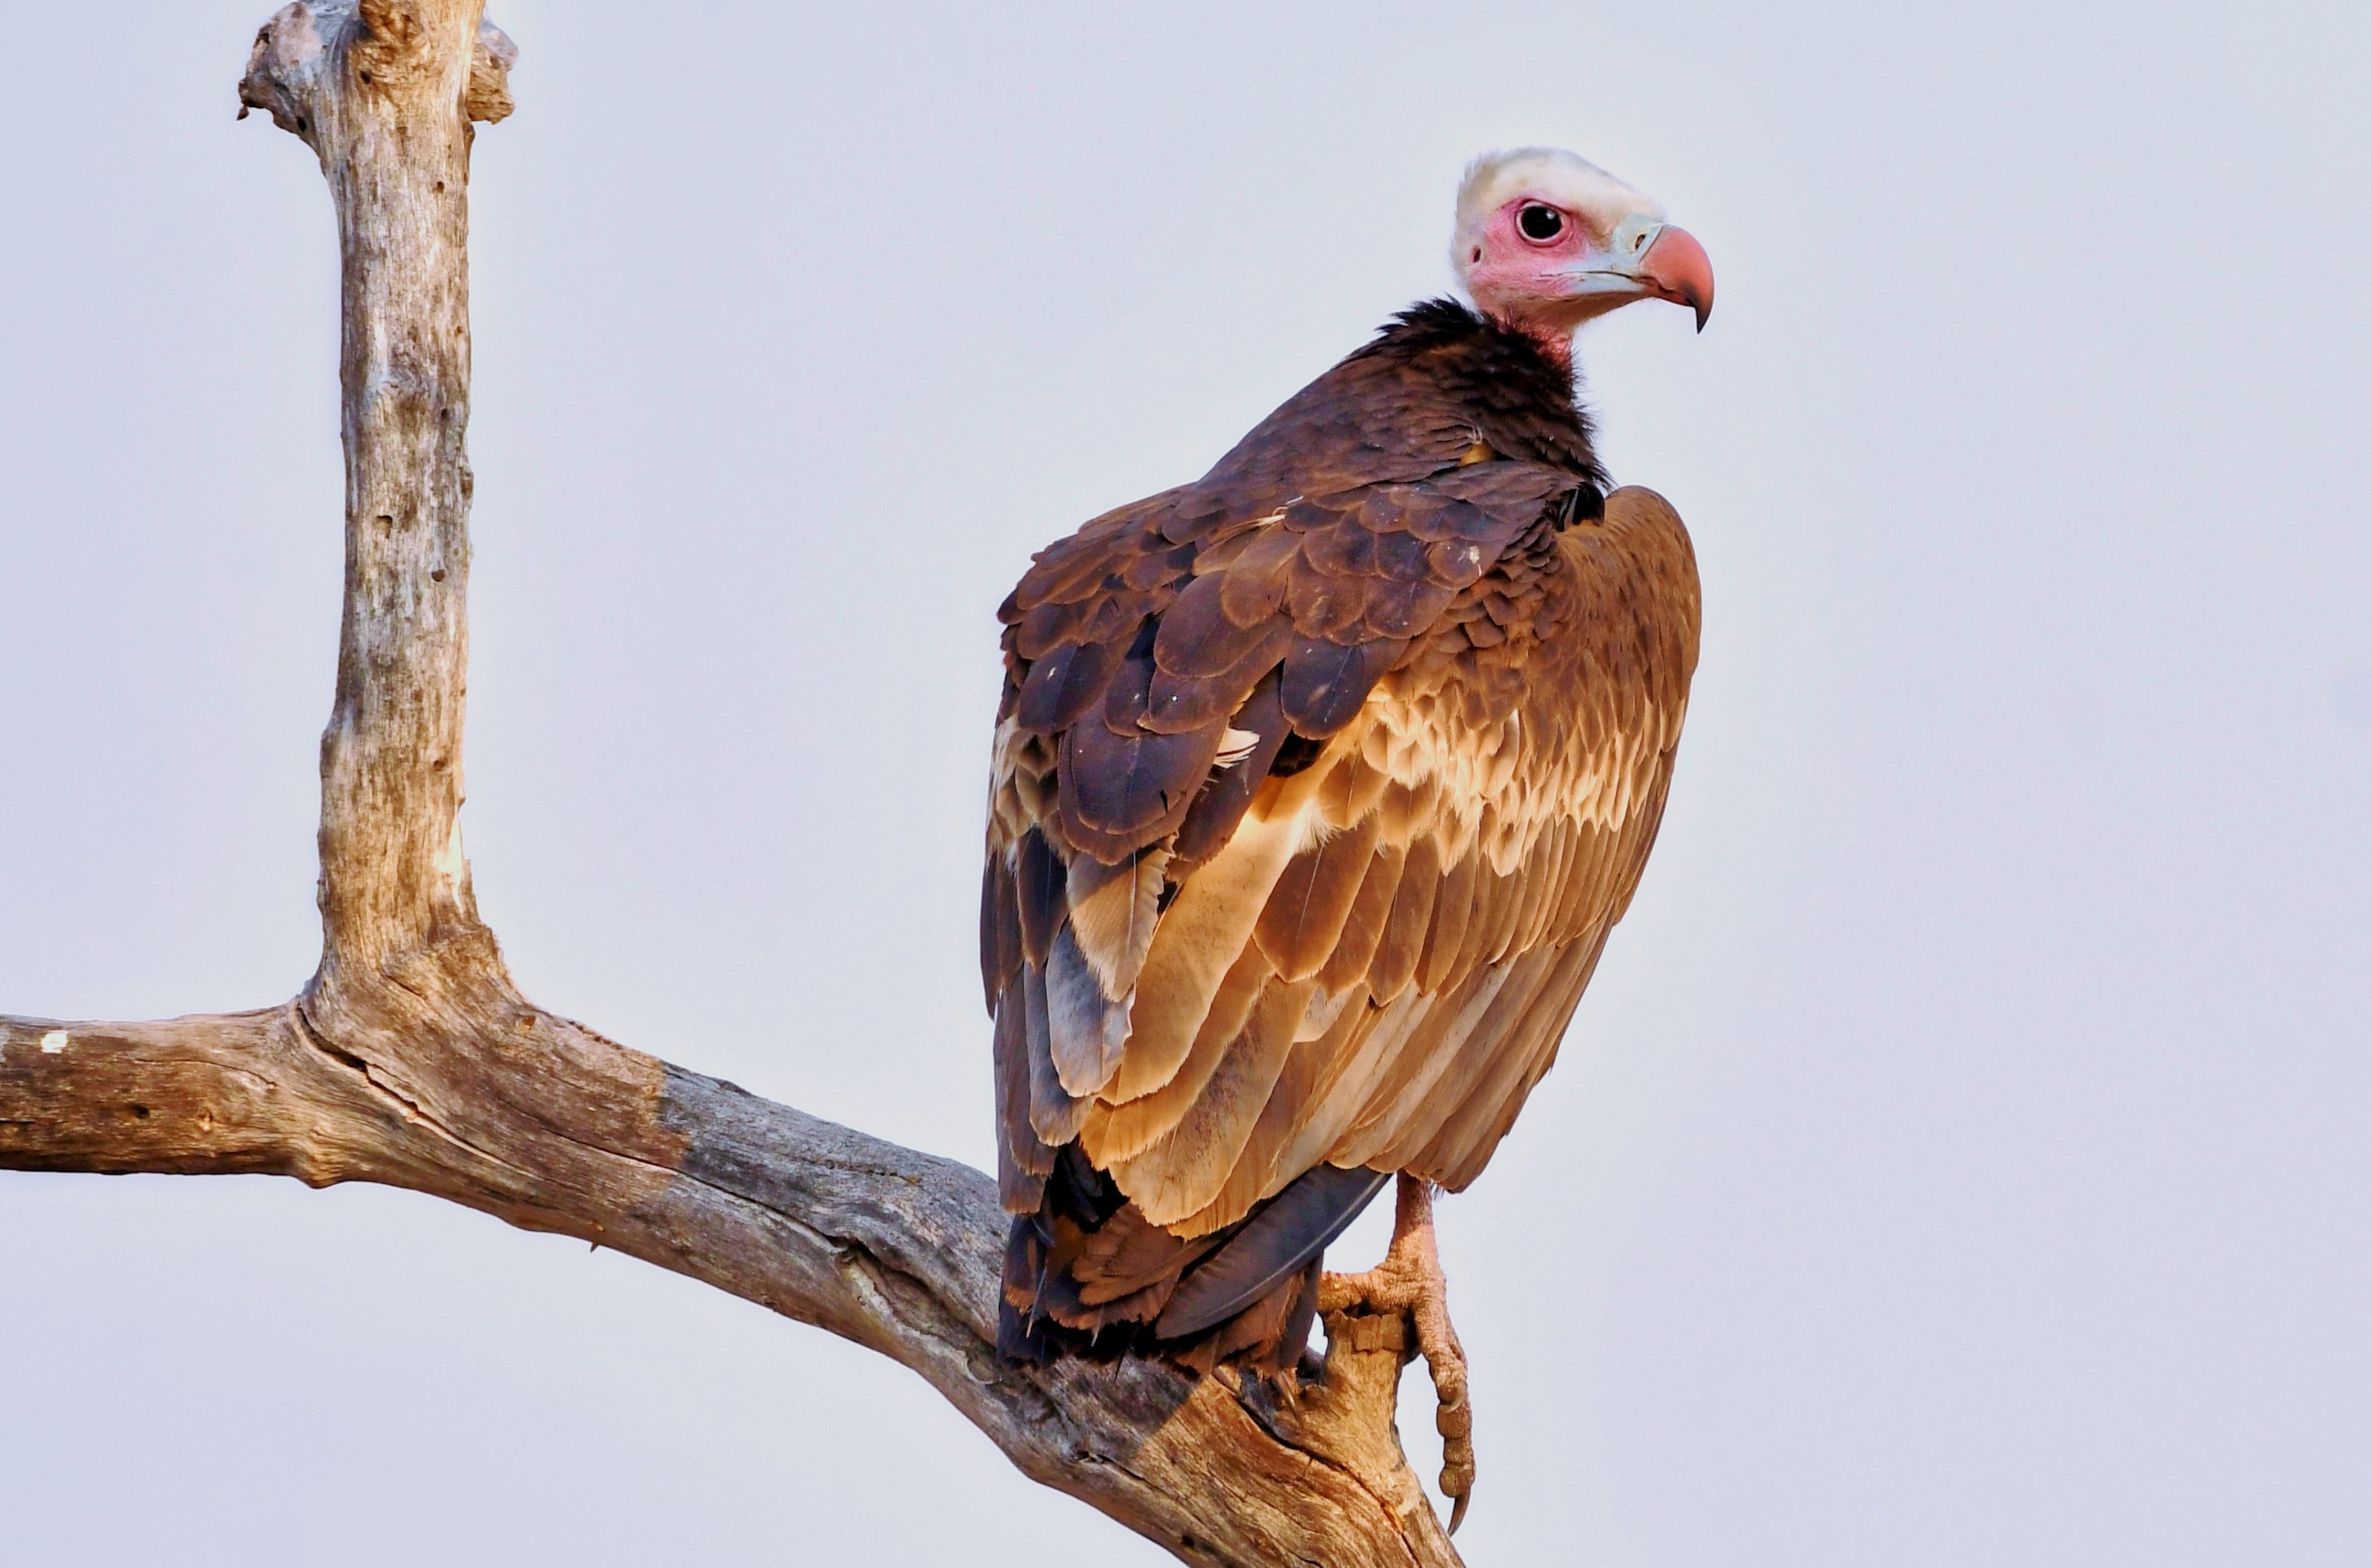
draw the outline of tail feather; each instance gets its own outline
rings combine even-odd
[[[1392,1178],[1391,1172],[1321,1165],[1303,1174],[1250,1217],[1209,1262],[1193,1272],[1171,1297],[1153,1330],[1162,1338],[1183,1338],[1197,1333],[1244,1309],[1323,1255],[1324,1249],[1347,1228]]]
[[[1001,1353],[1015,1360],[1046,1361],[1068,1354],[1105,1359],[1130,1352],[1155,1355],[1206,1371],[1224,1362],[1276,1375],[1300,1363],[1313,1325],[1324,1247],[1340,1234],[1390,1179],[1389,1173],[1321,1166],[1308,1172],[1236,1225],[1201,1237],[1179,1238],[1151,1223],[1073,1142],[1055,1160],[1035,1212],[1015,1216],[1008,1240],[999,1335]]]

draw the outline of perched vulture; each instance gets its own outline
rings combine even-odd
[[[1423,302],[1282,405],[1199,479],[1105,513],[1041,552],[1000,610],[1006,677],[994,740],[982,911],[982,970],[994,1027],[1000,1190],[1012,1218],[1004,1282],[1002,1351],[1015,1358],[1146,1350],[1205,1370],[1223,1362],[1273,1376],[1298,1366],[1317,1305],[1322,1251],[1395,1173],[1402,1226],[1385,1267],[1347,1285],[1405,1287],[1436,1379],[1456,1357],[1429,1231],[1428,1190],[1471,1183],[1544,1073],[1642,870],[1663,808],[1698,644],[1698,587],[1689,539],[1671,506],[1645,489],[1609,490],[1574,395],[1571,337],[1581,322],[1642,297],[1683,302],[1703,325],[1714,291],[1705,250],[1645,196],[1570,153],[1532,148],[1477,159],[1459,190],[1451,260],[1473,304]]]

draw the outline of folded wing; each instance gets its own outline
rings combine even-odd
[[[1606,498],[1551,465],[1482,460],[1421,479],[1358,485],[1329,495],[1242,499],[1186,487],[1102,518],[1043,554],[1005,607],[1009,686],[997,739],[982,928],[984,976],[996,1021],[1000,1187],[1016,1213],[1036,1208],[1060,1150],[1072,1142],[1150,1224],[1175,1238],[1213,1236],[1318,1166],[1407,1170],[1456,1189],[1477,1174],[1553,1055],[1611,926],[1625,907],[1659,823],[1696,648],[1696,586],[1685,530],[1660,497],[1632,489]]]

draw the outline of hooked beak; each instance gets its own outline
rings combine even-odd
[[[1602,251],[1594,251],[1567,273],[1567,296],[1594,306],[1593,315],[1641,298],[1653,297],[1682,304],[1693,308],[1699,333],[1709,317],[1715,294],[1710,259],[1700,244],[1684,230],[1642,213],[1623,219]]]

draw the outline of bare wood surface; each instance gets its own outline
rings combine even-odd
[[[365,1039],[324,1034],[303,999],[265,1011],[128,1025],[0,1019],[0,1166],[22,1170],[287,1174],[316,1185],[364,1179],[430,1193],[532,1228],[570,1234],[675,1270],[879,1351],[922,1375],[1033,1479],[1072,1493],[1195,1563],[1435,1564],[1456,1560],[1400,1450],[1392,1420],[1403,1355],[1398,1320],[1338,1320],[1326,1379],[1289,1401],[1145,1363],[1005,1366],[992,1349],[1003,1221],[990,1178],[966,1166],[873,1138],[632,1051],[519,999],[481,933],[409,966]]]
[[[474,0],[305,0],[275,14],[260,33],[239,96],[314,149],[332,193],[341,249],[346,568],[336,700],[322,745],[321,965],[302,996],[272,1009],[142,1023],[69,1023],[0,1016],[0,1168],[60,1171],[287,1174],[315,1185],[371,1180],[631,1253],[871,1347],[922,1375],[1031,1478],[1075,1495],[1192,1563],[1442,1566],[1459,1561],[1400,1449],[1393,1416],[1407,1337],[1401,1318],[1334,1315],[1324,1379],[1281,1392],[1139,1362],[1015,1368],[992,1348],[1004,1217],[987,1175],[816,1118],[630,1050],[520,997],[477,913],[459,836],[468,560],[467,183],[473,123],[507,116],[515,52]]]

